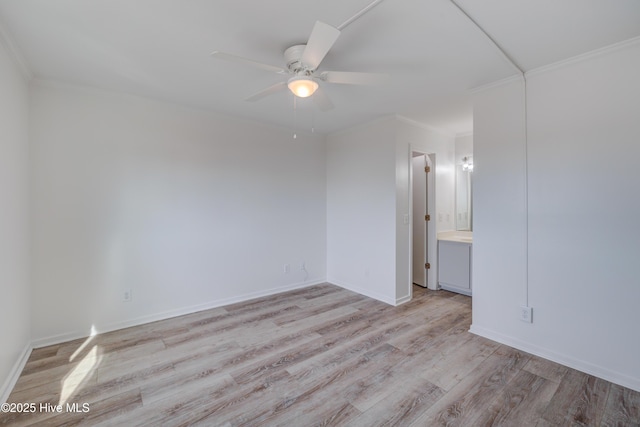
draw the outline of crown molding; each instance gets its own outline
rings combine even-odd
[[[2,21],[0,21],[0,42],[5,48],[8,54],[19,70],[24,79],[28,82],[34,77],[34,73],[31,70],[24,56],[18,47],[10,33]]]
[[[616,51],[640,45],[640,36],[639,36],[594,50],[553,63],[542,66],[525,72],[524,76],[520,75],[515,75],[493,82],[473,88],[468,91],[471,95],[491,89],[511,83],[515,81],[521,81],[526,78],[572,65],[578,63],[609,54]]]
[[[529,71],[525,72],[525,76],[528,77],[533,76],[558,69],[570,66],[574,64],[578,63],[609,54],[613,52],[638,45],[640,45],[640,36],[639,36],[591,51],[581,54],[553,63],[536,68]]]

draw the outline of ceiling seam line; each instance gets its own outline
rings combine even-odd
[[[520,74],[524,75],[525,73],[524,69],[508,54],[494,38],[490,35],[460,6],[453,0],[449,1],[470,21],[487,37],[500,52],[504,57]]]

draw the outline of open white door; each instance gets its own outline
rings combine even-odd
[[[428,276],[427,272],[428,268],[428,223],[430,219],[428,212],[428,178],[430,170],[429,161],[426,155],[414,152],[412,159],[412,219],[412,282],[420,286],[428,287]]]

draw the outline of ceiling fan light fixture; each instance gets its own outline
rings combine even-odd
[[[318,88],[318,83],[308,77],[298,76],[290,79],[287,85],[293,94],[299,97],[304,98],[311,96]]]

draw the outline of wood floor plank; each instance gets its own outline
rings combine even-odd
[[[341,296],[341,294],[337,295],[333,294],[328,295],[331,297],[328,301],[324,300],[322,302],[318,302],[311,305],[305,305],[297,304],[298,307],[304,307],[307,315],[312,316],[318,315],[334,309],[340,308],[347,304],[361,300],[362,297],[357,295],[343,296],[340,298],[335,298]],[[290,323],[297,322],[300,320],[300,315],[295,311],[284,316],[280,316],[273,322],[279,326]]]
[[[195,389],[191,392],[169,395],[162,399],[148,403],[138,418],[141,425],[160,425],[168,423],[172,425],[191,423],[217,412],[230,405],[239,405],[248,400],[247,391],[240,389],[229,375],[225,375],[207,381],[203,388]],[[243,395],[243,398],[237,397]]]
[[[381,394],[377,387],[368,386],[372,381],[371,375],[376,375],[375,382],[384,383],[383,389],[388,388],[388,384],[381,380],[392,376],[392,369],[404,356],[402,352],[387,343],[379,343],[356,357],[344,358],[340,363],[336,363],[325,369],[316,369],[300,370],[295,376],[301,390],[331,389],[334,396],[341,395],[353,405],[359,409],[364,406],[362,400]],[[363,386],[367,388],[367,394],[362,393]],[[310,394],[306,393],[304,398],[309,398]]]
[[[302,331],[306,330],[312,332],[327,326],[346,321],[360,311],[350,306],[343,306],[328,311],[301,318],[299,321],[285,324],[279,327],[284,331],[288,331],[292,333],[295,331]]]
[[[63,344],[55,345],[44,347],[33,349],[30,355],[29,359],[27,363],[32,363],[41,359],[44,358],[55,356],[59,349]],[[84,340],[79,340],[82,341]]]
[[[479,425],[475,421],[482,416],[483,412],[504,389],[509,381],[519,372],[529,359],[529,355],[510,348],[501,346],[464,379],[435,404],[425,411],[423,415],[414,422],[411,426],[430,426],[434,425],[465,426]]]
[[[437,346],[432,346],[429,350],[428,362],[421,369],[420,376],[430,381],[445,391],[451,390],[457,384],[462,380],[499,347],[497,343],[491,341],[465,332],[463,338],[456,335],[450,335],[451,341],[459,341],[459,346],[452,342],[445,342]]]
[[[211,387],[194,392],[192,391],[148,405],[139,415],[140,425],[160,425],[166,423],[170,425],[176,425],[199,424],[215,426],[220,425],[242,425],[245,421],[259,418],[265,410],[270,412],[274,406],[273,401],[273,394],[278,402],[283,391],[289,390],[293,387],[294,383],[290,375],[284,371],[279,371],[273,376],[262,377],[257,383],[252,383],[247,387],[239,387],[235,382],[231,383],[227,381],[222,382],[216,387]]]
[[[347,425],[353,427],[366,426],[370,427],[383,426],[391,426],[408,425],[416,420],[426,409],[430,407],[442,397],[444,393],[440,388],[426,380],[419,377],[413,377],[401,383],[396,383],[394,387],[387,391],[386,398],[384,405],[379,405],[371,406],[359,416],[350,421]]]
[[[323,376],[306,377],[297,381],[297,390],[290,394],[287,399],[275,407],[273,412],[267,419],[268,425],[295,425],[296,420],[304,419],[309,413],[315,413],[316,422],[334,417],[337,409],[343,408],[360,394],[377,385],[380,373],[379,369],[383,363],[393,362],[393,358],[399,356],[399,351],[386,343],[371,350],[357,360],[345,364]],[[318,405],[318,401],[333,401],[332,405],[324,406]],[[349,411],[351,416],[359,415],[359,412]],[[357,382],[352,380],[358,378]]]
[[[463,336],[471,338],[475,337],[467,332],[468,326],[468,321],[464,320],[459,324],[451,324],[449,329],[437,336],[431,341],[429,346],[423,348],[421,352],[417,353],[411,353],[404,351],[404,358],[395,363],[391,372],[393,379],[388,382],[391,384],[407,384],[411,383],[416,379],[425,379],[424,373],[429,371],[433,361],[438,360],[442,361],[441,356],[454,353],[456,348],[465,341],[460,339],[460,344],[454,339]],[[392,388],[388,388],[376,394],[370,393],[366,398],[354,403],[356,407],[362,411],[365,411],[372,407],[383,403],[391,397]],[[416,328],[411,331],[419,336],[422,332],[422,328]],[[455,376],[456,371],[455,368],[451,370],[451,375]],[[445,361],[443,366],[450,366]],[[494,344],[495,348],[499,344]]]
[[[230,425],[295,425],[298,419],[311,420],[306,425],[334,425],[330,422],[341,422],[360,413],[349,405],[346,397],[338,398],[334,390],[329,390],[328,384],[335,385],[340,383],[343,389],[348,387],[352,382],[349,376],[344,374],[345,370],[349,373],[350,367],[343,365],[339,374],[334,371],[331,378],[319,377],[311,379],[306,376],[302,376],[304,381],[299,381],[298,378],[291,377],[288,382],[293,385],[273,387],[280,392],[272,396],[272,404],[266,408],[258,409],[253,404],[248,412],[246,407],[242,410],[242,414],[237,413],[241,408],[235,408],[236,413]],[[329,407],[316,405],[318,400],[332,402]],[[351,363],[352,368],[365,368],[365,363]],[[210,417],[217,419],[226,419],[218,412]],[[384,352],[375,352],[379,359],[383,359]],[[370,353],[365,360],[373,360]],[[393,351],[392,347],[386,346],[387,351]],[[265,371],[264,374],[274,374],[274,372]],[[259,378],[253,380],[259,383]]]
[[[313,298],[300,297],[295,300],[295,304],[301,308],[306,309],[312,309],[320,305],[327,304],[334,302],[351,301],[348,305],[370,300],[370,299],[354,292],[344,289],[339,288],[333,292],[323,294]]]
[[[332,336],[322,336],[309,342],[304,346],[277,353],[270,357],[265,359],[264,358],[249,366],[236,370],[231,373],[236,382],[241,383],[249,382],[259,376],[271,371],[279,370],[283,370],[290,366],[307,360],[315,356],[323,353],[333,348],[349,339],[349,336],[341,335],[336,334]]]
[[[315,405],[301,413],[290,415],[286,418],[281,420],[269,420],[266,425],[272,425],[278,427],[286,427],[294,425],[300,420],[305,419],[313,420],[308,424],[304,424],[317,427],[324,426],[338,426],[343,425],[361,414],[358,410],[348,403],[341,402],[341,403],[330,409]]]
[[[562,381],[562,379],[568,370],[568,368],[559,364],[553,362],[533,355],[523,369],[536,375],[551,381],[558,383]]]
[[[284,305],[276,304],[272,304],[261,310],[257,310],[246,312],[242,311],[236,315],[228,314],[224,314],[198,320],[188,325],[189,331],[180,335],[164,338],[163,342],[168,346],[176,345],[180,343],[200,338],[204,336],[209,336],[217,335],[226,331],[233,331],[240,327],[251,327],[259,324],[265,321],[272,321],[273,318],[294,311],[300,311],[299,307],[289,304]]]
[[[173,369],[174,363],[171,359],[165,360],[155,354],[148,354],[146,356],[124,362],[119,365],[115,364],[104,366],[99,365],[96,367],[97,375],[96,385],[99,385],[108,383],[125,378],[134,377],[140,373],[150,369],[155,369],[158,367],[164,367]]]
[[[432,346],[433,340],[453,328],[470,321],[470,313],[466,313],[452,312],[445,309],[439,312],[433,311],[428,321],[420,323],[416,333],[413,331],[408,331],[390,340],[391,344],[411,355],[417,354]]]
[[[234,426],[247,426],[270,425],[267,421],[286,399],[291,390],[296,388],[296,381],[285,371],[280,371],[272,376],[266,376],[248,386],[239,386],[237,392],[227,395],[217,403],[215,410],[211,411],[204,417],[199,418],[194,425],[211,426],[227,425]]]
[[[604,412],[611,383],[584,373],[572,369],[568,369],[550,403],[543,418],[553,424],[558,425],[600,425]]]
[[[383,311],[388,311],[393,309],[389,305],[380,301],[369,298],[363,298],[361,301],[351,304],[351,306],[359,310],[363,310],[368,312]]]
[[[278,361],[282,354],[291,351],[296,351],[301,348],[305,347],[307,343],[320,339],[320,335],[305,333],[303,334],[292,334],[262,345],[235,350],[231,352],[224,352],[220,354],[215,358],[205,357],[203,361],[201,357],[195,358],[174,360],[174,365],[176,370],[185,370],[192,369],[195,365],[198,369],[204,366],[217,371],[223,371],[228,373],[239,372],[249,372],[264,364],[265,358],[276,358]],[[247,383],[251,380],[247,378]]]
[[[602,423],[603,426],[640,426],[640,394],[629,389],[612,383],[606,405],[606,409],[604,412]]]
[[[518,373],[496,397],[492,403],[475,422],[478,425],[495,425],[534,426],[543,415],[559,384],[533,374],[523,369]]]
[[[431,345],[423,350],[418,357],[415,353],[402,352],[403,357],[393,363],[390,373],[393,379],[386,382],[390,384],[405,384],[410,383],[416,379],[424,379],[423,374],[438,356],[449,351],[444,343],[448,342],[448,338],[459,336],[461,329],[467,333],[468,324],[461,328],[456,323],[448,324],[449,328],[445,333],[431,341]],[[387,387],[374,392],[376,393],[371,392],[355,401],[351,403],[362,411],[366,411],[391,397],[394,389]],[[422,335],[424,331],[423,327],[412,328],[413,333],[417,335]],[[393,335],[402,335],[402,333]]]
[[[87,412],[81,409],[77,412],[65,411],[55,417],[55,425],[95,426],[103,420],[107,420],[123,414],[128,414],[138,408],[142,408],[142,402],[139,390],[132,390],[108,398],[87,404]],[[84,408],[81,403],[79,408]]]
[[[304,362],[293,364],[287,368],[287,371],[299,378],[303,378],[315,375],[322,375],[346,362],[351,359],[355,359],[378,345],[387,342],[389,338],[403,331],[414,327],[400,320],[396,323],[387,324],[385,329],[371,329],[361,335],[313,357],[308,358]]]
[[[90,412],[0,413],[0,425],[23,426],[36,425],[165,426],[197,425],[208,426],[374,426],[489,425],[554,427],[560,425],[634,426],[639,424],[640,393],[595,378],[468,333],[471,320],[471,297],[414,286],[412,300],[400,306],[391,306],[330,284],[322,284],[81,339],[34,350],[9,397],[9,402],[32,402],[38,405],[89,404]]]
[[[52,383],[59,384],[85,382],[88,380],[92,382],[96,381],[95,371],[90,377],[81,374],[87,370],[82,368],[81,361],[78,361],[37,372],[32,373],[20,376],[13,390],[15,392],[25,391],[28,389],[34,389]]]

